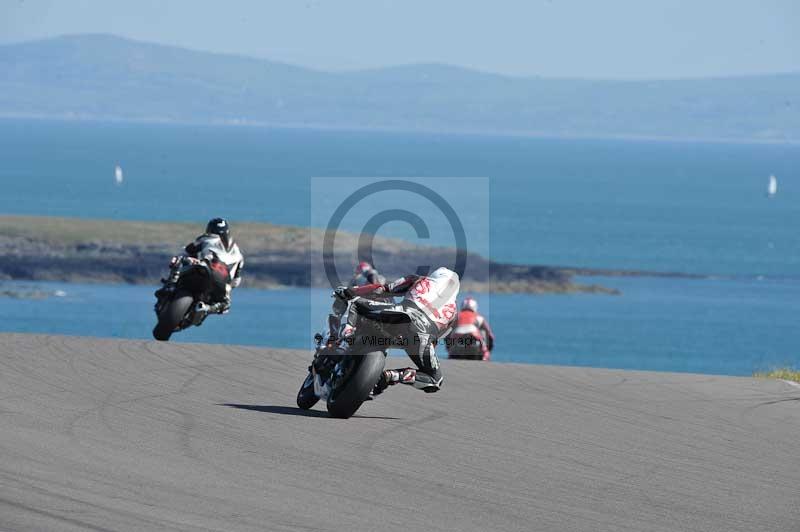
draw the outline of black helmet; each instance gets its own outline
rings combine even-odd
[[[208,223],[206,227],[206,234],[214,234],[219,236],[226,250],[230,250],[233,240],[231,236],[229,224],[224,218],[213,218]]]

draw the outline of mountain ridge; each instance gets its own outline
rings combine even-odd
[[[0,45],[0,116],[20,116],[198,123],[217,123],[423,131],[461,131],[564,136],[681,138],[784,141],[800,140],[800,72],[695,79],[631,80],[599,80],[510,76],[437,63],[422,63],[338,72],[323,71],[260,58],[193,50],[100,34],[86,34]]]

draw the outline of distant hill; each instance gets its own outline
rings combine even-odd
[[[201,52],[101,35],[81,35],[0,46],[0,116],[19,116],[208,123],[242,123],[343,128],[362,128],[611,137],[725,138],[747,140],[800,140],[800,73],[712,79],[652,81],[604,81],[507,77],[438,64],[421,64],[343,73],[322,72],[260,59]]]

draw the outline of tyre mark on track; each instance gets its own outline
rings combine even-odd
[[[82,529],[100,532],[116,532],[115,530],[94,525],[88,522],[72,518],[30,506],[8,499],[0,497],[0,506],[9,506],[33,514],[49,518],[57,522],[63,523],[78,527]]]

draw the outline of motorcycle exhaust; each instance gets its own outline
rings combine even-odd
[[[203,302],[198,302],[195,306],[194,311],[192,317],[192,324],[196,326],[200,325],[204,320],[208,313],[210,308],[208,305]]]

